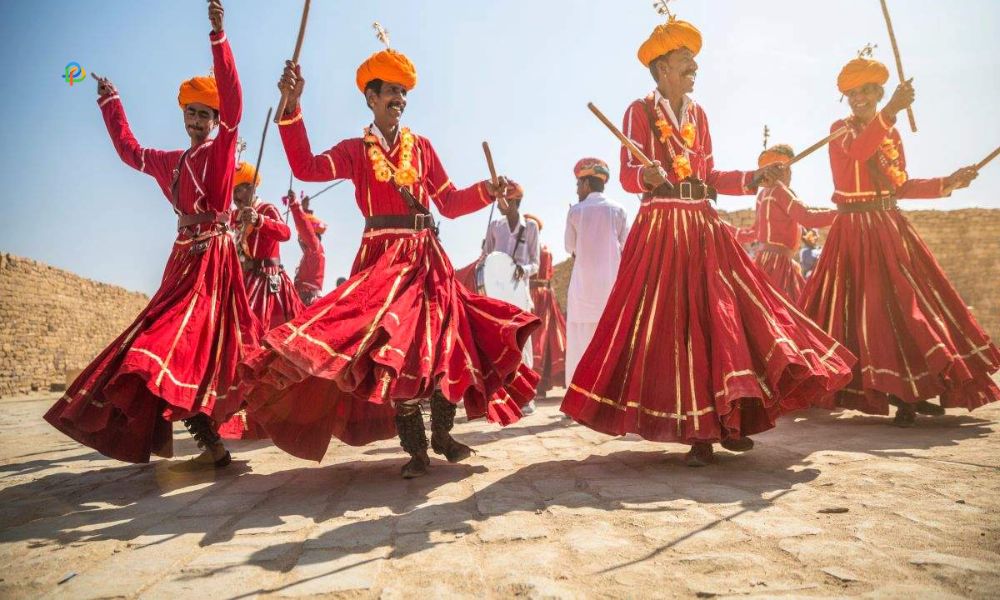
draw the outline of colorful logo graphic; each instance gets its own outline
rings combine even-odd
[[[61,76],[71,87],[75,83],[82,82],[86,76],[86,72],[78,62],[71,62],[66,65],[64,74]]]

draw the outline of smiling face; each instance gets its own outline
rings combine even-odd
[[[390,82],[381,82],[381,85],[367,88],[365,94],[368,105],[373,112],[375,123],[383,130],[387,129],[391,130],[398,127],[407,104],[407,91],[403,85]]]
[[[857,117],[863,120],[868,121],[872,119],[877,111],[878,105],[884,94],[884,90],[883,86],[873,83],[869,83],[849,90],[845,95],[847,98],[853,114]]]
[[[208,136],[218,125],[218,119],[217,112],[212,108],[204,104],[198,103],[192,103],[185,106],[183,114],[184,118],[185,128],[192,141],[196,143],[203,142]]]
[[[663,56],[656,59],[651,65],[651,70],[659,88],[663,90],[673,90],[685,94],[693,91],[698,68],[693,52],[687,48],[681,48],[672,51]]]

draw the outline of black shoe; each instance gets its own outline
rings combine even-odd
[[[735,439],[724,440],[719,443],[725,449],[734,452],[745,452],[754,448],[754,441],[750,438],[746,436]]]
[[[435,453],[442,455],[451,463],[459,462],[471,456],[473,452],[468,446],[457,441],[451,436],[450,432],[453,427],[457,406],[447,401],[440,392],[436,391],[432,396],[430,401],[431,411],[431,447]]]
[[[914,408],[917,413],[929,416],[941,416],[945,414],[945,409],[941,406],[937,404],[934,404],[926,400],[922,400],[917,402]]]
[[[399,412],[395,417],[395,422],[401,446],[412,458],[401,468],[401,476],[406,479],[414,478],[426,475],[430,462],[427,452],[428,445],[423,418],[418,405],[409,405],[402,407],[403,412]]]
[[[178,473],[190,473],[217,470],[229,466],[232,461],[231,453],[227,450],[221,458],[213,460],[211,457],[211,453],[207,451],[197,457],[169,467],[170,471]]]
[[[685,462],[688,467],[704,467],[714,462],[713,445],[709,442],[695,442],[685,457]]]
[[[896,414],[893,421],[893,425],[902,428],[911,428],[916,426],[916,413],[915,408],[911,405],[902,403],[897,406]]]

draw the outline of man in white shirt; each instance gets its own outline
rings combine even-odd
[[[604,197],[603,191],[610,174],[607,164],[598,158],[584,158],[577,163],[573,171],[577,179],[577,194],[580,202],[570,208],[565,231],[566,250],[575,257],[567,297],[567,325],[566,388],[571,383],[578,363],[592,339],[616,278],[629,228],[624,207]]]
[[[506,201],[502,198],[498,200],[498,207],[502,216],[490,223],[484,246],[484,255],[499,251],[512,257],[515,264],[515,277],[525,281],[526,309],[531,310],[531,301],[527,283],[529,278],[538,272],[540,259],[539,233],[537,222],[524,219],[519,212],[520,204],[523,198],[523,187],[509,180]],[[522,361],[529,367],[533,365],[533,353],[531,343],[525,343],[522,353]],[[521,410],[526,414],[534,413],[534,400]]]

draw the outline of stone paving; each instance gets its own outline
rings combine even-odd
[[[683,447],[600,435],[561,418],[556,396],[541,403],[537,413],[504,430],[480,422],[459,424],[456,436],[479,450],[467,463],[451,465],[435,458],[430,476],[405,482],[397,477],[404,456],[392,440],[357,449],[334,444],[321,465],[306,463],[259,442],[231,444],[239,460],[218,476],[179,476],[167,470],[172,460],[132,466],[109,460],[61,436],[40,419],[54,396],[3,400],[0,407],[0,598],[233,598],[278,597],[421,598],[441,597],[618,598],[1000,598],[1000,405],[920,421],[916,430],[890,428],[887,418],[808,411],[784,419],[776,430],[757,437],[757,449],[742,456],[719,450],[716,465],[699,470],[682,466]],[[176,432],[181,459],[195,450],[186,434]]]

